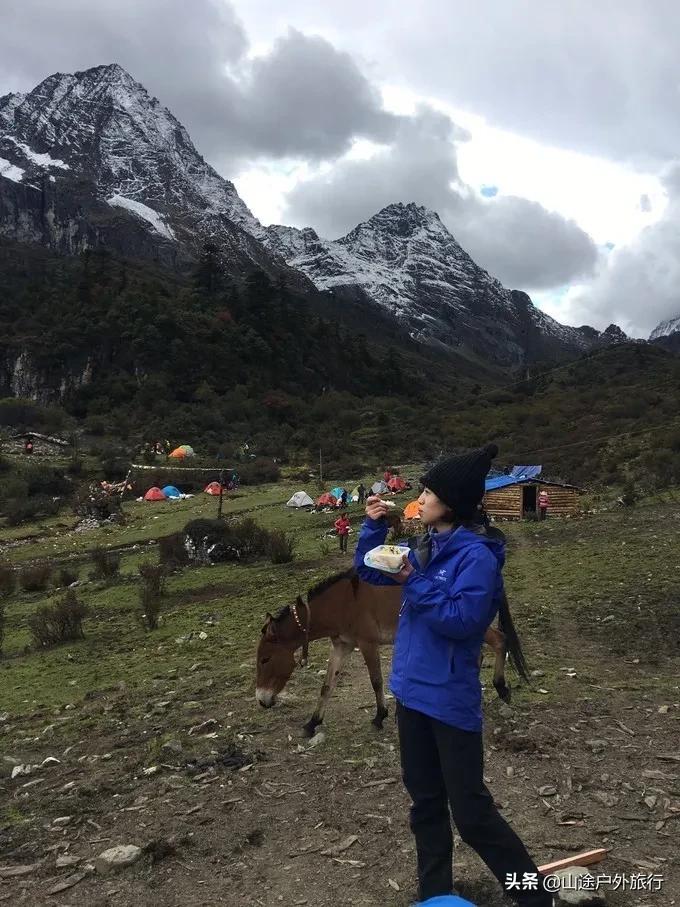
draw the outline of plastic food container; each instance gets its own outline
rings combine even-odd
[[[398,573],[401,569],[403,565],[403,557],[409,553],[409,548],[404,546],[388,545],[381,545],[367,552],[364,558],[364,564],[368,567],[389,573]]]

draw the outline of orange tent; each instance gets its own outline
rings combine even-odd
[[[405,519],[419,519],[419,505],[418,500],[414,500],[405,506],[404,513]]]
[[[333,507],[337,504],[337,499],[333,495],[329,493],[325,493],[318,498],[316,502],[317,506],[329,506]]]
[[[160,488],[154,486],[148,490],[144,496],[144,500],[149,501],[158,501],[165,500],[168,498],[166,496]]]
[[[215,496],[219,496],[221,487],[219,482],[213,481],[204,488],[204,492],[211,495]]]
[[[406,487],[406,483],[404,479],[399,476],[392,476],[387,483],[389,490],[395,492],[399,492],[403,491]]]
[[[193,457],[195,453],[192,447],[188,445],[181,445],[168,454],[169,458],[178,459],[184,459],[188,457]]]

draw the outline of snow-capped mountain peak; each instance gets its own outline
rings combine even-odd
[[[676,332],[680,331],[680,314],[670,319],[661,322],[650,334],[649,340],[652,341],[668,336]]]

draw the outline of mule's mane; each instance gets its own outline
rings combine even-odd
[[[355,574],[354,568],[349,569],[335,574],[323,580],[316,584],[308,590],[307,597],[309,602],[323,593],[328,589],[344,579],[351,579]]]
[[[337,573],[320,581],[309,589],[307,593],[307,601],[310,602],[341,581],[347,579],[352,579],[356,575],[354,568]],[[290,605],[284,605],[273,618],[274,622],[278,623],[290,615],[291,611]]]

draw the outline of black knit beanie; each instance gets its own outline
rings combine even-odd
[[[465,454],[452,456],[438,462],[420,479],[421,484],[433,491],[441,501],[454,511],[457,518],[470,520],[475,514],[477,506],[482,500],[485,490],[485,479],[491,467],[491,463],[498,453],[498,447],[494,444],[489,444],[483,448],[471,451]]]

